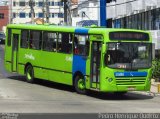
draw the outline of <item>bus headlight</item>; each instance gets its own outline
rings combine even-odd
[[[109,77],[108,82],[112,82],[113,80],[114,79],[110,78]]]

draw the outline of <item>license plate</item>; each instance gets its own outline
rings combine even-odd
[[[136,90],[135,87],[128,87],[128,91],[135,91]]]

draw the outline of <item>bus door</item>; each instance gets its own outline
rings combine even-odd
[[[17,68],[18,66],[17,67],[18,63],[18,46],[19,42],[20,32],[19,30],[12,30],[12,70],[13,72],[17,72]]]
[[[94,88],[99,89],[100,75],[100,68],[101,54],[101,50],[102,42],[97,41],[93,41],[95,42],[92,42],[91,53],[91,88]]]

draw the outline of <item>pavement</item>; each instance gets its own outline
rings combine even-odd
[[[154,93],[156,95],[160,95],[160,82],[155,82],[155,80],[153,79],[151,79],[151,86],[150,93]]]

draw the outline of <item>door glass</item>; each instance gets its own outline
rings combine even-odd
[[[18,49],[18,41],[19,35],[15,34],[13,36],[13,51],[17,51]]]
[[[92,72],[91,70],[92,74],[91,73],[92,77],[92,82],[95,83],[99,83],[100,73],[100,66],[101,52],[101,45],[102,47],[101,42],[93,42],[92,49],[92,62],[91,67],[92,65]]]

